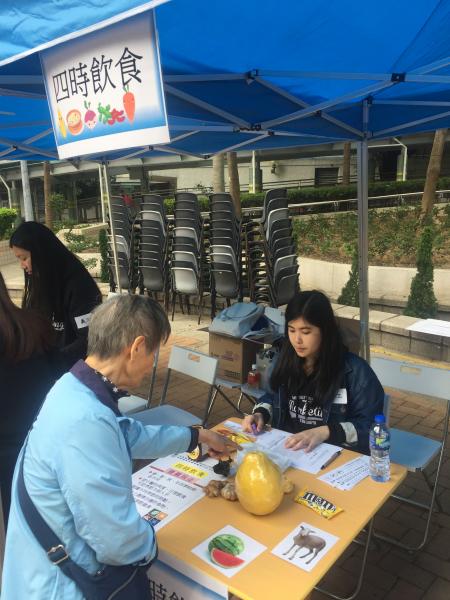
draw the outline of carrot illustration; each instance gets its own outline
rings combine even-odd
[[[126,116],[131,123],[133,122],[135,114],[135,97],[133,93],[129,91],[128,86],[124,88],[125,93],[123,97],[123,104]]]

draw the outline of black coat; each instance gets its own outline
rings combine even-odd
[[[91,312],[102,300],[101,292],[93,279],[82,264],[72,266],[68,272],[62,273],[58,288],[53,299],[54,311],[52,317],[53,324],[56,334],[56,343],[61,352],[63,359],[62,372],[69,370],[78,360],[86,358],[88,327]]]
[[[6,521],[9,510],[11,485],[16,460],[26,436],[47,393],[54,383],[59,373],[59,369],[56,363],[54,353],[47,353],[32,357],[14,364],[8,363],[0,357],[0,406],[1,410],[0,429],[0,484],[4,517]]]

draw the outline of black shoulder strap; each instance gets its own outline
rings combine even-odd
[[[73,562],[68,554],[64,545],[37,510],[26,489],[23,472],[23,467],[26,445],[25,445],[20,462],[17,484],[18,497],[20,506],[24,517],[37,541],[46,553],[49,559],[53,564],[58,566],[68,577],[75,580],[78,573],[82,576],[86,576],[86,572],[74,562]]]

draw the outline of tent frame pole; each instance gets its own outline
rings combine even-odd
[[[102,164],[102,169],[104,181],[104,188],[107,199],[109,219],[110,230],[111,234],[111,243],[113,252],[114,266],[116,277],[116,288],[119,294],[122,294],[122,290],[120,282],[120,278],[117,247],[114,223],[113,214],[111,206],[111,189],[108,169],[106,163]]]
[[[358,247],[359,293],[360,317],[360,354],[366,361],[370,362],[369,310],[368,269],[368,146],[367,139],[357,143],[357,171],[358,177],[357,181],[358,199]]]
[[[30,186],[28,169],[28,165],[26,160],[20,160],[21,176],[22,181],[23,197],[24,213],[25,221],[34,221],[34,216],[32,200]]]

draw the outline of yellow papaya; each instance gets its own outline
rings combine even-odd
[[[265,453],[258,451],[253,452],[249,452],[244,458],[237,471],[235,482],[236,493],[240,502],[244,509],[253,514],[258,515],[264,515],[272,513],[280,504],[283,498],[282,474],[279,468],[273,461],[269,459]]]

